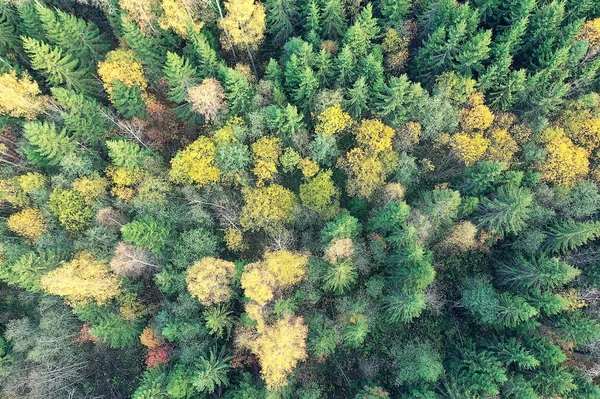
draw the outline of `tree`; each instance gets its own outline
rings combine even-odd
[[[47,224],[39,210],[34,208],[28,208],[13,214],[7,219],[7,225],[8,229],[21,236],[25,237],[32,243],[38,240],[42,235],[48,231]]]
[[[443,372],[443,368],[440,355],[429,343],[416,341],[412,341],[402,348],[397,346],[392,348],[393,356],[395,360],[393,365],[394,373],[394,385],[414,384],[422,382],[435,383]]]
[[[188,59],[172,52],[167,52],[166,62],[163,70],[166,80],[170,88],[168,94],[168,99],[178,104],[182,104],[188,97],[188,90],[192,87],[196,86],[200,81],[198,78],[196,68],[190,64]]]
[[[327,220],[333,219],[338,212],[339,208],[339,192],[331,178],[333,172],[330,170],[320,173],[306,183],[300,185],[299,197],[303,205],[309,209],[317,213]]]
[[[81,19],[57,9],[53,10],[36,3],[36,9],[38,13],[46,38],[51,44],[56,46],[66,53],[70,54],[76,58],[82,63],[92,66],[110,49],[109,45],[105,38],[101,33],[98,27],[94,23]]]
[[[15,71],[0,75],[0,113],[3,115],[9,115],[17,118],[22,117],[31,120],[45,110],[47,103],[47,98],[42,95],[37,83],[27,74],[23,73],[19,79]]]
[[[105,142],[106,146],[108,149],[108,155],[111,160],[112,164],[119,168],[123,168],[132,170],[141,169],[150,156],[150,152],[136,144],[125,140],[111,140]]]
[[[322,14],[322,31],[324,36],[329,39],[334,40],[341,38],[346,30],[346,23],[344,13],[344,7],[341,0],[334,0],[332,1],[325,2]]]
[[[270,0],[265,3],[266,9],[266,17],[267,32],[273,36],[274,43],[283,44],[293,35],[295,25],[297,24],[298,8],[295,0]]]
[[[138,86],[128,87],[119,81],[115,81],[112,86],[111,99],[116,110],[124,117],[128,119],[137,118],[144,118],[147,114],[146,105],[142,97],[142,91]]]
[[[128,87],[137,87],[143,91],[147,88],[147,83],[145,79],[141,64],[137,60],[135,55],[131,50],[121,49],[111,51],[107,55],[105,61],[98,63],[98,74],[103,81],[105,90],[111,98],[114,88],[114,82],[117,81]]]
[[[209,306],[226,301],[231,297],[232,293],[230,286],[233,275],[235,271],[235,265],[231,262],[225,261],[207,256],[187,270],[186,279],[188,290],[194,296],[199,299],[204,306]]]
[[[59,164],[63,158],[72,153],[76,150],[76,143],[70,138],[66,134],[65,130],[58,132],[54,123],[33,121],[25,123],[23,134],[28,141],[31,147],[27,150],[27,156],[32,163],[41,166],[49,165],[54,166]]]
[[[111,273],[110,268],[107,263],[94,259],[90,253],[86,252],[78,252],[70,262],[64,262],[61,267],[50,272],[41,278],[41,286],[43,290],[51,294],[65,297],[68,303],[74,306],[80,306],[85,305],[91,302],[95,302],[99,305],[105,304],[119,294],[121,283],[119,279]]]
[[[140,277],[146,272],[148,268],[157,268],[158,266],[152,263],[149,250],[145,248],[136,247],[132,245],[121,242],[115,248],[114,256],[111,258],[110,264],[111,269],[118,275],[128,277]]]
[[[229,68],[227,68],[224,73],[224,86],[226,99],[230,107],[229,110],[231,115],[238,115],[247,113],[250,108],[250,103],[255,90],[248,80],[248,78],[242,72]]]
[[[583,179],[588,172],[589,168],[588,152],[585,149],[575,146],[571,140],[567,137],[562,130],[556,130],[550,129],[543,133],[546,141],[545,147],[547,154],[545,161],[540,166],[543,179],[551,183],[567,187],[571,187]]]
[[[168,174],[172,180],[177,183],[196,183],[199,187],[218,182],[220,177],[220,171],[216,166],[215,159],[217,148],[213,141],[206,137],[200,137],[195,141],[183,150],[178,152],[171,161],[171,169]]]
[[[197,390],[201,392],[213,393],[217,387],[225,387],[229,386],[229,380],[227,374],[231,366],[227,363],[231,358],[226,356],[223,349],[218,355],[215,350],[211,349],[208,357],[202,356],[196,367],[197,371],[192,378],[192,383]]]
[[[269,390],[275,390],[287,385],[287,378],[296,366],[298,362],[306,359],[306,342],[308,330],[301,317],[294,317],[289,314],[285,314],[282,318],[278,320],[272,325],[267,326],[264,332],[260,334],[257,338],[249,343],[250,350],[258,356],[261,367],[261,374]]]
[[[323,289],[339,294],[343,294],[356,283],[358,276],[356,269],[350,260],[341,260],[330,265],[325,272],[323,276]]]
[[[49,204],[50,209],[57,218],[62,226],[70,233],[77,233],[84,229],[93,217],[93,213],[86,200],[78,191],[58,188],[50,194],[48,205]]]
[[[16,284],[22,289],[33,292],[41,292],[40,280],[42,276],[59,266],[61,259],[60,253],[52,251],[43,251],[37,252],[33,251],[29,251],[20,256],[15,260],[7,264],[3,265],[3,269],[0,272],[0,279],[4,280],[7,284]]]
[[[515,234],[521,231],[526,225],[531,213],[531,207],[533,199],[531,194],[527,189],[510,186],[501,186],[492,198],[485,197],[481,200],[478,212],[479,224],[493,230],[502,237],[508,234]]]
[[[227,109],[227,103],[225,100],[225,93],[219,81],[213,78],[205,78],[200,85],[188,88],[188,100],[191,104],[192,110],[203,116],[204,120],[208,123],[215,122],[218,116]]]
[[[296,203],[295,195],[289,190],[277,184],[272,184],[265,187],[245,190],[243,193],[245,203],[240,218],[240,223],[244,230],[257,231],[255,230],[276,231],[282,229],[284,225],[293,221],[294,217],[293,213]]]
[[[152,217],[148,216],[124,225],[121,228],[121,233],[124,241],[141,247],[150,249],[154,253],[158,253],[162,251],[167,244],[168,238],[170,231],[164,224],[160,223]]]
[[[584,245],[588,242],[597,238],[600,237],[600,222],[587,222],[577,223],[573,221],[561,222],[550,227],[547,232],[547,237],[546,248],[552,252],[564,252],[575,249],[580,246]]]
[[[345,101],[345,106],[351,116],[356,119],[360,119],[362,115],[365,111],[369,110],[367,103],[369,92],[366,81],[364,77],[359,77],[356,81],[351,88],[347,89],[347,93]]]
[[[252,170],[258,180],[256,185],[261,186],[266,182],[274,179],[277,173],[277,168],[282,151],[281,146],[281,141],[279,138],[264,136],[252,144],[252,158],[254,166]]]
[[[225,3],[226,15],[219,20],[219,27],[226,32],[227,40],[222,42],[225,48],[237,47],[246,50],[251,61],[254,64],[251,51],[257,49],[264,36],[265,26],[265,7],[260,3],[255,4],[254,0],[230,0]]]
[[[165,46],[159,38],[152,39],[141,31],[137,24],[128,19],[125,15],[121,15],[121,21],[122,35],[129,48],[131,48],[137,57],[145,67],[149,76],[153,79],[157,79],[160,75],[160,73],[165,62],[166,54]]]
[[[418,104],[424,95],[424,92],[419,83],[411,83],[406,75],[398,77],[391,77],[387,85],[382,85],[376,94],[375,106],[377,114],[383,118],[394,126],[398,126],[408,121],[408,117],[410,110]]]
[[[22,37],[23,47],[29,56],[32,68],[40,72],[46,79],[49,85],[54,86],[63,86],[86,95],[96,94],[98,87],[97,81],[89,76],[89,70],[81,66],[80,62],[68,54],[63,56],[63,52],[58,48],[47,44],[41,41],[28,37]]]
[[[265,269],[273,275],[279,287],[284,288],[290,287],[298,283],[306,276],[309,257],[305,254],[299,253],[295,253],[285,250],[278,250],[280,251],[268,252],[265,253],[263,262]]]
[[[501,263],[497,270],[497,274],[500,279],[501,284],[517,290],[541,292],[556,289],[566,284],[581,274],[581,271],[556,258],[549,258],[544,256],[529,259],[522,256],[519,256],[509,262],[505,262]]]
[[[338,135],[342,133],[352,126],[353,122],[352,118],[348,113],[344,112],[339,104],[329,107],[317,116],[317,123],[315,127],[315,132],[320,135],[333,136]]]
[[[149,1],[141,0],[119,0],[119,6],[127,12],[127,16],[139,24],[140,27],[145,34],[155,30],[156,15],[155,12],[159,6],[159,0],[153,0]]]

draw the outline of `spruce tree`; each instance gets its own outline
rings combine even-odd
[[[550,227],[546,233],[548,238],[544,248],[551,252],[564,252],[576,249],[576,248],[586,244],[590,241],[600,237],[600,222],[583,222],[579,223],[572,221],[561,222]]]
[[[533,199],[531,194],[527,189],[510,186],[503,186],[497,190],[497,192],[491,199],[486,197],[481,200],[478,212],[478,219],[481,224],[494,231],[501,236],[509,234],[516,234],[525,228],[531,213],[531,207]]]
[[[36,122],[27,122],[24,126],[23,134],[31,146],[26,149],[27,158],[33,163],[38,166],[44,166],[48,165],[53,166],[58,165],[63,158],[76,150],[76,143],[70,138],[66,134],[65,130],[58,131],[54,123],[34,121]]]
[[[363,113],[369,109],[367,103],[368,99],[369,91],[366,81],[364,77],[359,77],[356,81],[352,87],[347,90],[346,98],[344,104],[349,113],[353,118],[358,119],[363,115]]]
[[[337,40],[343,36],[343,34],[346,30],[346,22],[345,20],[343,2],[340,0],[333,0],[329,1],[325,1],[322,5],[322,20],[321,24],[322,30],[322,34],[328,39]]]
[[[267,32],[272,35],[274,44],[283,44],[293,35],[298,16],[298,9],[296,4],[296,0],[267,0],[265,4],[267,17],[266,21],[267,25]]]
[[[62,86],[86,95],[94,94],[98,93],[100,84],[97,80],[90,76],[88,69],[80,66],[78,61],[67,54],[63,56],[62,51],[56,47],[51,46],[45,43],[29,37],[22,37],[24,49],[28,53],[32,68],[40,72],[47,80],[49,85],[54,86]]]

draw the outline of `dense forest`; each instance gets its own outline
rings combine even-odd
[[[0,399],[344,399],[600,399],[600,0],[49,0],[0,0]]]

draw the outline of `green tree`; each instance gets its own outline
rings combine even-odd
[[[519,254],[507,262],[502,262],[496,270],[500,283],[514,289],[524,291],[532,290],[538,292],[560,288],[581,274],[580,270],[573,267],[557,258],[549,258],[544,256],[533,258],[527,258]]]
[[[497,193],[490,198],[485,197],[481,200],[478,212],[478,219],[480,224],[490,229],[492,229],[501,236],[509,234],[515,234],[521,231],[526,225],[531,213],[531,207],[533,199],[531,194],[527,189],[510,186],[502,186],[497,191]]]
[[[128,119],[137,118],[142,118],[147,117],[146,105],[142,98],[142,90],[137,86],[129,87],[119,81],[115,81],[113,84],[113,91],[111,94],[111,99],[116,110],[123,116]]]
[[[440,354],[434,349],[430,343],[417,341],[412,341],[407,344],[402,346],[395,346],[391,349],[394,360],[393,369],[394,381],[394,385],[416,384],[421,382],[434,383],[438,380],[444,370]]]
[[[31,162],[39,166],[47,166],[45,165],[55,166],[59,164],[66,156],[74,153],[76,149],[76,144],[72,139],[68,137],[64,129],[58,132],[55,123],[33,121],[35,122],[28,122],[24,125],[23,134],[30,146],[25,149],[28,158]]]
[[[331,1],[327,1],[322,5],[323,9],[322,14],[322,32],[325,37],[332,40],[336,40],[342,37],[343,34],[346,30],[346,25],[343,2],[340,0],[333,0]]]
[[[200,83],[200,79],[198,78],[196,69],[189,63],[188,59],[171,52],[167,52],[166,62],[163,71],[166,81],[169,86],[168,99],[178,104],[176,111],[177,115],[184,120],[191,118],[195,115],[191,110],[191,104],[186,101],[188,97],[188,90],[192,87],[196,86]]]
[[[272,35],[274,44],[283,44],[293,35],[298,16],[298,8],[295,0],[269,0],[265,2],[266,12],[266,16],[267,32]]]
[[[546,234],[548,238],[544,246],[551,252],[564,252],[575,249],[599,237],[600,235],[600,222],[582,222],[578,223],[573,221],[565,221],[567,222],[558,223],[550,226]]]
[[[100,84],[98,80],[91,77],[88,69],[80,65],[80,63],[69,54],[63,56],[63,52],[58,48],[47,44],[41,41],[28,37],[22,37],[23,47],[28,55],[33,69],[39,71],[46,78],[49,85],[54,86],[63,86],[86,95],[97,94],[99,91]]]
[[[170,233],[169,229],[161,223],[149,216],[124,225],[121,229],[123,240],[138,246],[149,249],[155,253],[159,253],[166,247]]]
[[[212,393],[219,387],[226,387],[230,384],[228,375],[229,369],[232,367],[227,363],[231,358],[227,356],[224,350],[221,350],[218,354],[215,349],[211,349],[208,357],[202,356],[196,366],[197,371],[194,374],[192,378],[192,382],[195,388],[200,392]]]
[[[115,314],[111,314],[110,316],[96,324],[91,330],[92,335],[102,340],[109,348],[122,349],[134,346],[137,342],[138,338],[142,331],[141,327],[139,323],[124,320],[119,316]]]
[[[349,113],[352,117],[356,119],[360,119],[364,112],[369,110],[367,103],[369,96],[369,90],[366,81],[364,77],[359,77],[356,81],[351,88],[347,89],[346,99],[344,104]]]

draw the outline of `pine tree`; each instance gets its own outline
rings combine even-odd
[[[317,1],[318,0],[309,0],[309,1],[305,8],[304,17],[304,22],[303,26],[305,34],[304,36],[307,41],[316,46],[321,40],[320,36],[321,30],[321,9]]]
[[[64,57],[61,50],[45,43],[29,37],[22,37],[23,45],[30,58],[32,68],[41,72],[46,78],[50,86],[64,86],[86,95],[95,94],[99,93],[99,82],[91,77],[87,69],[79,66],[79,62],[67,54]]]
[[[122,15],[121,22],[123,37],[129,47],[133,50],[144,66],[152,79],[157,79],[160,75],[162,69],[166,59],[166,52],[162,43],[158,39],[154,39],[143,34],[135,23]]]
[[[230,113],[233,115],[242,115],[249,111],[252,98],[254,94],[254,90],[252,85],[244,74],[230,68],[224,68],[222,73],[223,77],[225,93],[227,101],[230,106]]]
[[[417,106],[425,93],[418,83],[411,83],[406,75],[398,77],[391,77],[387,85],[381,85],[376,95],[375,106],[377,115],[383,118],[386,122],[393,126],[399,126],[407,121],[412,108]]]
[[[59,10],[52,11],[50,8],[37,4],[36,8],[39,15],[42,26],[45,32],[45,36],[49,43],[58,47],[65,53],[77,58],[81,63],[90,66],[95,65],[110,48],[109,45],[95,24],[83,20]]]
[[[122,226],[121,231],[124,242],[125,241],[141,247],[150,249],[153,253],[159,253],[165,248],[170,231],[163,223],[160,223],[152,217],[148,216]]]
[[[89,143],[93,145],[98,145],[101,141],[107,135],[111,128],[110,117],[110,112],[95,100],[75,91],[62,88],[52,88],[51,91],[53,96],[57,101],[61,108],[60,114],[67,130],[71,136],[83,143]]]
[[[269,0],[265,2],[266,12],[266,16],[267,32],[273,36],[273,42],[276,44],[284,44],[293,35],[298,16],[298,8],[295,0]]]
[[[142,98],[142,90],[137,86],[129,87],[118,81],[113,82],[113,91],[111,95],[111,100],[116,110],[123,116],[128,119],[137,118],[143,118],[147,117],[146,105]]]
[[[479,223],[485,226],[502,236],[509,234],[515,234],[525,228],[531,212],[531,207],[533,199],[531,194],[528,190],[511,186],[503,186],[497,190],[497,192],[491,199],[486,197],[481,200],[478,216]]]
[[[326,51],[325,49],[321,49],[315,59],[316,69],[315,74],[319,82],[320,87],[327,87],[331,85],[335,73],[334,69],[332,56],[330,52]]]
[[[355,119],[360,119],[365,111],[368,111],[369,108],[367,104],[369,94],[369,90],[366,81],[364,77],[359,77],[356,81],[352,87],[347,90],[346,98],[344,103],[345,107],[350,115]]]
[[[536,258],[526,258],[521,255],[516,257],[509,262],[502,262],[497,269],[497,273],[500,283],[512,289],[539,292],[556,289],[568,283],[579,275],[581,271],[556,258],[550,258],[543,256]]]
[[[346,30],[346,24],[343,4],[341,0],[332,0],[330,1],[325,1],[322,5],[323,9],[322,16],[322,32],[325,37],[332,40],[337,40],[343,36],[343,34]]]
[[[28,141],[31,147],[26,150],[28,159],[33,163],[39,166],[44,166],[48,165],[53,166],[58,165],[65,156],[73,153],[76,149],[76,143],[66,135],[65,130],[57,131],[57,127],[54,123],[34,121],[36,122],[28,122],[24,125],[23,134]]]
[[[32,2],[22,2],[17,8],[21,20],[18,24],[18,32],[20,35],[30,37],[39,40],[43,40],[43,31],[41,22],[39,16],[36,9],[36,5]]]
[[[228,362],[231,358],[225,355],[225,346],[218,354],[215,349],[211,349],[208,357],[204,356],[201,357],[197,366],[197,370],[192,379],[192,383],[199,392],[213,393],[218,387],[227,387],[230,383],[227,375],[231,367]]]
[[[139,323],[123,320],[123,318],[115,314],[111,314],[111,315],[93,326],[90,333],[95,337],[103,341],[108,347],[116,349],[122,349],[134,346],[138,338],[141,333],[141,329]]]
[[[390,295],[384,298],[384,309],[391,322],[397,323],[398,322],[405,324],[410,323],[415,318],[419,316],[426,306],[424,295],[422,291],[411,291],[405,290],[396,294]]]
[[[186,52],[188,53],[193,65],[197,68],[200,79],[208,77],[216,77],[222,63],[217,52],[212,48],[205,34],[199,31],[194,31],[189,34],[190,42],[186,48]]]
[[[552,225],[546,233],[548,238],[545,247],[551,252],[565,252],[576,249],[578,247],[587,244],[590,240],[594,240],[600,236],[600,222],[582,222],[578,223],[573,221],[569,221]]]

